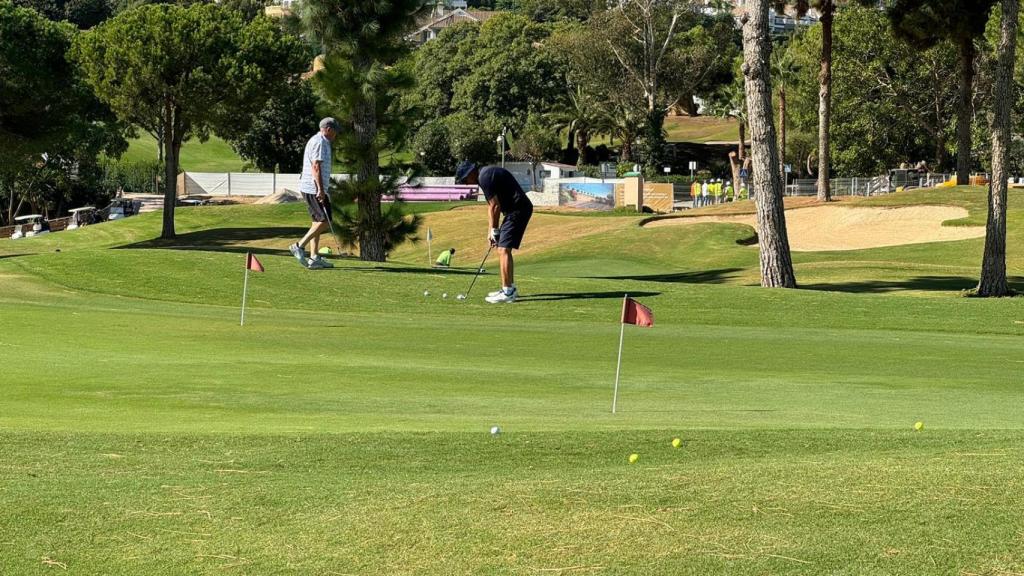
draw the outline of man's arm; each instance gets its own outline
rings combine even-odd
[[[322,201],[325,196],[325,192],[323,189],[321,174],[321,160],[312,160],[312,176],[317,193],[316,192],[317,199]]]
[[[489,223],[488,238],[492,244],[496,244],[498,224],[500,213],[500,206],[496,197],[493,197],[488,200],[488,209]]]

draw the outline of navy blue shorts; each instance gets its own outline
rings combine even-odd
[[[331,209],[329,197],[325,195],[322,205],[315,194],[309,194],[303,193],[307,204],[308,211],[313,222],[328,222]]]
[[[499,236],[497,244],[498,248],[519,249],[523,237],[527,226],[532,215],[532,205],[506,214],[499,228]]]

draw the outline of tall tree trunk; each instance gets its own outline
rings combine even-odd
[[[741,169],[746,167],[746,147],[745,143],[746,139],[746,123],[743,118],[739,118],[739,128],[738,126],[739,135],[738,158],[740,162]]]
[[[359,236],[360,258],[365,261],[382,262],[386,260],[386,232],[383,228],[383,222],[381,210],[381,199],[379,153],[377,146],[377,123],[375,98],[365,96],[353,112],[353,128],[359,148],[362,152],[356,163],[356,176],[360,184],[359,189],[362,193],[358,200],[358,207],[361,223]]]
[[[819,133],[818,143],[819,151],[818,192],[817,197],[819,201],[826,202],[831,201],[830,174],[830,124],[831,110],[833,34],[834,6],[833,0],[824,0],[822,4],[820,21],[822,26],[822,51],[820,61],[819,86]]]
[[[12,178],[11,184],[9,188],[9,194],[10,194],[8,210],[7,220],[7,224],[9,225],[14,223],[13,219],[14,217],[14,209],[15,189]]]
[[[586,149],[589,144],[589,134],[587,130],[581,128],[576,131],[576,144],[578,152],[577,167],[583,167],[586,163]]]
[[[680,101],[680,105],[687,115],[692,117],[696,117],[699,115],[698,106],[693,95],[691,94],[683,97]]]
[[[989,195],[985,245],[980,279],[976,292],[979,296],[1004,296],[1010,294],[1006,274],[1007,168],[1011,133],[1011,107],[1015,99],[1013,79],[1016,51],[1016,41],[1019,0],[1002,0],[1001,31],[991,117],[992,141],[992,173]]]
[[[164,147],[164,131],[162,127],[157,129],[156,137],[158,150],[158,163],[163,163],[165,158]]]
[[[175,239],[175,212],[177,193],[177,173],[179,165],[180,151],[184,135],[180,133],[178,111],[168,103],[165,107],[165,117],[163,121],[164,179],[164,205],[162,217],[162,228],[161,239]]]
[[[752,0],[742,18],[744,62],[742,68],[746,81],[746,99],[752,139],[752,175],[756,200],[761,276],[761,285],[765,287],[796,287],[787,234],[782,193],[782,184],[779,176],[776,132],[773,119],[770,68],[771,41],[768,28],[768,12],[770,0]]]
[[[633,162],[633,152],[632,148],[633,136],[629,134],[623,134],[623,142],[620,151],[620,162]]]
[[[786,130],[787,126],[786,109],[786,96],[785,83],[780,85],[779,94],[779,166],[780,176],[784,186],[788,184],[785,170],[787,135]]]
[[[741,117],[738,125],[739,139],[736,152],[729,154],[730,165],[736,197],[739,198],[739,193],[741,186],[741,180],[740,171],[744,168],[745,156],[745,123]]]
[[[960,41],[959,50],[960,78],[959,103],[957,117],[957,164],[956,169],[958,185],[968,185],[972,165],[971,156],[972,144],[971,125],[973,113],[973,91],[974,65],[976,53],[973,39],[969,38]]]

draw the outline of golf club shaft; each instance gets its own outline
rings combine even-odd
[[[488,248],[483,259],[478,267],[473,279],[470,285],[465,294],[465,296],[467,299],[477,279],[478,278],[489,255],[494,246],[492,243]]]
[[[336,234],[333,227],[333,215],[330,209],[326,203],[322,201],[320,201],[321,206],[324,210],[332,237],[335,239],[337,253],[340,254],[341,252],[341,245],[340,240]]]

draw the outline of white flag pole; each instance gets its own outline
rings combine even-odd
[[[243,294],[242,303],[241,313],[240,326],[244,326],[244,318],[246,301],[247,287],[249,269],[248,262],[245,271],[243,290]]]
[[[620,336],[616,374],[613,396],[612,410],[612,414],[616,414],[617,398],[617,393],[619,385],[622,353],[624,332],[625,324],[620,316]],[[628,300],[628,295],[624,295],[623,308],[624,312],[626,304]]]
[[[428,228],[427,238],[428,252],[428,267],[433,265],[431,246],[432,234],[431,230]]]

